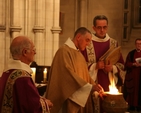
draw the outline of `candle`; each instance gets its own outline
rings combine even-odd
[[[36,69],[37,68],[31,68],[32,70],[32,74],[31,75],[33,76],[31,76],[34,83],[35,81]]]
[[[44,82],[46,82],[47,76],[47,68],[45,68],[43,72],[43,76]]]

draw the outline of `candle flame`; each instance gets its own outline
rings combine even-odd
[[[45,67],[44,72],[47,72],[47,68],[46,69]]]
[[[46,82],[47,78],[47,68],[45,68],[43,72],[43,82]]]

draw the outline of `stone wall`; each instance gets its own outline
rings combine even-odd
[[[0,57],[0,65],[1,63],[0,74],[3,70],[5,65],[11,57],[10,55],[9,48],[12,39],[17,36],[20,35],[25,35],[32,39],[35,44],[37,52],[35,56],[35,61],[36,61],[38,65],[46,65],[50,66],[54,55],[57,50],[59,46],[59,33],[61,29],[60,30],[59,23],[60,2],[60,0],[0,0],[0,34],[1,38],[0,43],[0,48],[1,52]]]
[[[109,24],[108,31],[109,35],[115,39],[118,40],[120,46],[123,34],[123,7],[124,1],[122,0],[115,1],[115,0],[94,0],[61,0],[60,3],[60,10],[63,14],[64,15],[63,20],[63,32],[60,36],[60,44],[61,46],[68,37],[73,37],[73,34],[76,29],[81,26],[85,26],[86,27],[93,32],[92,27],[93,23],[92,23],[94,15],[95,16],[101,14],[103,14],[107,16],[109,20]]]
[[[26,35],[30,37],[34,42],[37,50],[37,53],[35,57],[35,61],[36,61],[38,65],[51,65],[52,60],[58,48],[66,41],[68,37],[73,37],[73,35],[75,31],[78,27],[83,26],[87,27],[89,30],[93,32],[92,27],[92,23],[93,17],[97,15],[102,14],[106,15],[109,19],[108,34],[119,42],[120,46],[122,41],[123,35],[123,14],[124,0],[68,0],[0,0],[0,34],[1,38],[0,43],[0,48],[1,52],[0,59],[1,59],[0,64],[1,64],[0,73],[1,73],[5,65],[10,57],[9,46],[11,41],[15,36],[22,35]]]

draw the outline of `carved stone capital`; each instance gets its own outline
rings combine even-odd
[[[60,33],[62,29],[59,27],[52,27],[52,30],[51,28],[52,33],[58,33],[59,34]]]
[[[4,26],[0,26],[0,32],[2,32],[6,30],[6,27]]]
[[[10,32],[20,32],[22,28],[19,26],[11,26],[10,28]]]
[[[34,33],[40,32],[43,33],[45,29],[44,27],[36,26],[33,28]]]

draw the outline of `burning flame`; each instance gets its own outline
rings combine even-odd
[[[110,89],[109,93],[112,94],[118,94],[119,92],[115,85],[115,83],[114,79],[111,79],[111,85],[109,85],[109,91]]]

